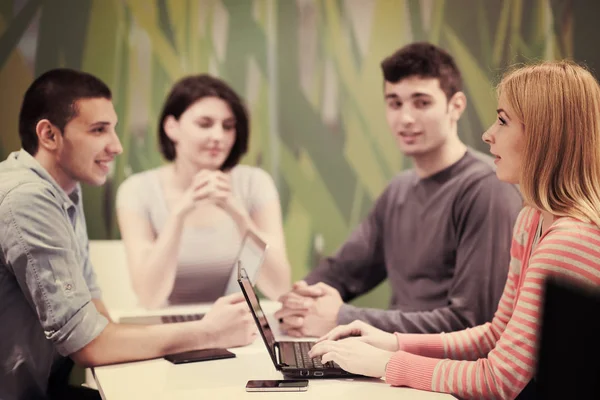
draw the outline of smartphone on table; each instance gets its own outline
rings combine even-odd
[[[227,349],[208,349],[192,351],[182,353],[172,354],[163,357],[174,364],[179,364],[195,362],[215,360],[229,358],[234,358],[235,354],[228,351]]]
[[[309,380],[251,380],[247,382],[246,389],[247,392],[292,392],[307,391]]]

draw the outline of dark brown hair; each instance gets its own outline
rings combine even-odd
[[[426,42],[418,42],[407,45],[401,48],[381,62],[381,67],[385,81],[396,83],[406,78],[416,76],[422,78],[438,78],[440,87],[446,95],[448,100],[456,93],[462,90],[462,79],[461,74],[452,56],[444,50],[436,46]]]
[[[164,104],[158,124],[158,134],[160,151],[167,160],[172,161],[176,158],[175,144],[167,135],[164,129],[165,120],[171,115],[178,120],[183,113],[193,104],[204,97],[218,97],[228,104],[235,118],[236,137],[230,153],[220,168],[223,172],[233,168],[247,151],[249,138],[249,116],[241,99],[233,89],[222,80],[206,74],[201,74],[183,78],[173,86]]]
[[[111,100],[112,96],[111,92],[107,85],[99,79],[90,74],[70,69],[61,68],[48,71],[37,78],[29,87],[24,96],[19,116],[19,132],[22,148],[33,156],[37,153],[39,144],[36,129],[38,122],[43,119],[47,119],[63,133],[65,127],[78,113],[76,102],[81,99],[98,98],[103,98]]]

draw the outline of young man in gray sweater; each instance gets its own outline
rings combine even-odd
[[[387,122],[401,152],[412,160],[415,167],[396,176],[377,200],[369,215],[350,236],[334,256],[326,258],[288,293],[281,297],[283,307],[276,314],[284,331],[293,336],[321,336],[338,324],[345,324],[358,319],[384,330],[407,333],[434,333],[454,331],[491,321],[506,281],[510,256],[509,252],[513,225],[522,206],[522,199],[516,187],[499,181],[496,177],[492,158],[468,148],[458,137],[457,124],[466,106],[466,98],[462,90],[461,75],[452,57],[442,49],[427,43],[414,43],[400,49],[382,62]],[[393,293],[388,310],[361,308],[346,303],[371,290],[387,278]]]

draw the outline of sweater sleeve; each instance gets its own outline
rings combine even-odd
[[[335,288],[345,303],[371,290],[384,280],[387,276],[383,254],[383,220],[385,216],[388,200],[392,191],[391,184],[378,199],[375,205],[367,217],[350,236],[334,256],[325,258],[322,262],[303,279],[309,284],[323,282]],[[347,322],[342,318],[344,307],[350,307],[344,304],[338,317],[338,324]]]
[[[566,222],[559,228],[550,229],[531,256],[528,267],[524,267],[524,275],[521,285],[517,285],[514,303],[506,327],[500,335],[495,345],[485,358],[481,358],[474,361],[459,361],[422,356],[400,351],[395,354],[387,365],[386,378],[389,383],[396,386],[409,386],[419,389],[449,393],[464,398],[487,398],[510,399],[515,398],[533,377],[536,361],[543,286],[546,278],[550,275],[558,275],[563,278],[600,285],[600,266],[597,261],[595,245],[600,239],[600,232],[596,228],[586,236],[577,233],[578,228],[568,225],[577,223]],[[444,335],[444,347],[446,351],[461,352],[459,341],[452,342],[446,339],[451,335]],[[468,336],[467,331],[451,334],[456,338],[462,336],[463,343],[471,343],[478,340]],[[480,346],[485,340],[482,336],[479,340]],[[513,275],[513,279],[518,279],[518,275]],[[533,230],[528,229],[529,236]]]

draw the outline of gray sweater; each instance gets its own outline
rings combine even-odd
[[[388,277],[392,292],[389,310],[360,308],[347,304],[343,305],[338,315],[338,323],[343,324],[359,319],[384,330],[408,333],[433,333],[455,331],[485,323],[492,319],[507,278],[513,225],[522,206],[522,200],[517,187],[498,180],[490,157],[470,149],[458,162],[426,179],[420,179],[413,170],[405,171],[392,180],[367,217],[351,235],[334,256],[325,259],[304,279],[310,284],[322,281],[336,288],[346,302],[369,291]]]

